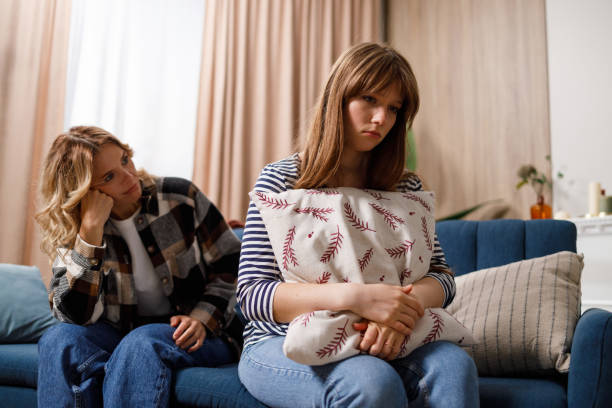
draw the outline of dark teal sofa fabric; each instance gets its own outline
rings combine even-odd
[[[481,377],[479,381],[481,407],[506,408],[566,407],[575,408],[595,408],[612,407],[612,313],[592,308],[580,318],[574,337],[569,376],[560,376],[556,378],[505,378]],[[454,271],[458,275],[527,258],[533,258],[564,250],[576,251],[576,230],[574,224],[564,221],[541,220],[533,221],[509,220],[489,221],[445,221],[437,224],[437,232],[448,261]],[[191,368],[178,371],[173,389],[173,405],[179,407],[262,407],[239,382],[236,364],[218,368]],[[38,358],[36,344],[0,344],[0,406],[8,408],[36,407],[35,381]],[[242,236],[239,229],[237,235]]]

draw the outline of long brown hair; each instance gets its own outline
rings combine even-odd
[[[315,110],[315,114],[306,139],[300,177],[296,183],[295,188],[315,188],[323,186],[336,174],[339,168],[344,146],[344,107],[349,99],[364,93],[381,91],[393,84],[398,84],[402,100],[401,108],[397,114],[395,124],[381,143],[370,152],[366,184],[367,189],[391,190],[399,181],[404,173],[406,129],[411,127],[419,106],[418,86],[413,71],[405,58],[390,46],[373,43],[363,43],[346,50],[335,63]]]
[[[61,247],[69,247],[73,245],[81,223],[80,202],[87,193],[91,185],[93,174],[93,158],[104,144],[112,143],[126,151],[129,157],[133,156],[133,150],[106,130],[92,126],[76,126],[61,134],[55,139],[45,159],[41,173],[40,194],[42,203],[41,210],[34,216],[41,227],[42,237],[41,249],[52,259],[56,256],[57,249]],[[149,175],[143,170],[139,170],[138,174],[141,179]]]

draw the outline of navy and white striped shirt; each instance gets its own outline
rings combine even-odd
[[[251,200],[248,210],[246,224],[243,237],[240,259],[237,294],[243,313],[248,320],[244,333],[245,346],[252,344],[274,335],[285,335],[289,324],[276,322],[273,317],[273,300],[276,289],[283,279],[272,249],[265,225],[255,205]],[[297,180],[300,162],[299,155],[296,153],[291,156],[266,166],[259,175],[254,188],[255,191],[279,193],[293,188]],[[455,295],[455,283],[452,275],[438,270],[430,270],[426,275],[439,281],[445,293],[444,307],[450,304]],[[422,183],[416,175],[410,175],[399,182],[396,189],[403,192],[422,190]],[[431,268],[449,269],[436,234],[433,255],[431,261]]]

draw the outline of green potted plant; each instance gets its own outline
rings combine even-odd
[[[552,188],[552,181],[543,172],[539,172],[532,164],[525,164],[520,167],[517,174],[520,179],[516,186],[517,190],[528,184],[532,187],[537,197],[537,202],[530,209],[531,219],[545,219],[552,218],[552,208],[544,202],[544,188]],[[557,174],[558,178],[562,178],[563,174],[560,172]],[[550,162],[550,155],[546,155],[546,160]]]

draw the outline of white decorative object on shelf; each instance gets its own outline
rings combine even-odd
[[[579,218],[570,219],[577,226],[577,251],[584,254],[584,267],[582,275],[582,311],[595,307],[612,311],[612,216],[599,216],[601,217]]]
[[[591,217],[598,216],[599,212],[599,198],[601,194],[601,187],[600,183],[596,182],[590,182],[588,187],[589,197],[589,209],[588,213]]]

